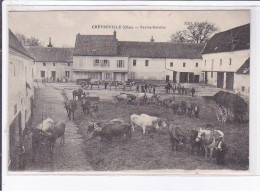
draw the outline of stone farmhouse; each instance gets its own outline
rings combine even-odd
[[[249,84],[250,82],[249,75],[250,53],[250,24],[240,26],[226,31],[215,34],[207,43],[202,53],[203,61],[202,70],[204,75],[204,79],[206,83],[214,85],[218,87],[237,92],[241,92],[245,94],[249,94],[250,88]]]
[[[33,82],[34,76],[34,68],[33,70],[34,63],[34,59],[22,45],[10,29],[9,32],[9,49],[8,82],[8,115],[9,137],[9,169],[18,169],[20,165],[19,164],[19,148],[22,144],[23,134],[26,127],[32,116],[32,106],[34,95],[34,86]]]
[[[35,59],[35,78],[37,81],[41,81],[44,79],[47,81],[64,81],[64,80],[68,81],[72,81],[73,57],[72,59],[74,49],[72,48],[62,48],[52,47],[51,42],[51,40],[48,46],[49,47],[29,47],[27,48],[28,50]]]
[[[188,82],[192,83],[201,81],[201,72],[200,67],[202,64],[202,59],[201,55],[204,45],[202,44],[188,44],[178,43],[156,42],[155,43],[152,37],[150,42],[142,42],[118,41],[116,37],[116,32],[112,35],[77,35],[73,57],[73,79],[90,78],[90,77],[94,80],[119,81],[136,80],[163,80],[183,83]]]

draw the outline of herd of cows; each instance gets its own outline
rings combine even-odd
[[[214,150],[217,164],[224,164],[224,160],[227,149],[224,139],[224,133],[219,130],[214,130],[209,123],[205,128],[193,129],[188,134],[179,127],[164,119],[145,114],[138,115],[133,113],[129,118],[130,122],[120,119],[114,119],[107,122],[102,121],[96,122],[88,122],[87,131],[93,138],[100,137],[102,142],[104,140],[111,142],[114,137],[125,137],[126,140],[130,140],[133,132],[137,129],[141,129],[145,138],[150,138],[146,134],[149,132],[156,132],[168,134],[171,145],[172,151],[179,151],[184,146],[189,144],[193,153],[196,152],[202,154],[207,158],[213,159],[212,158]],[[115,96],[114,99],[119,102],[127,103],[135,103],[138,105],[143,104],[148,105],[152,103],[168,108],[172,109],[175,114],[187,114],[191,116],[193,111],[196,118],[199,118],[199,106],[191,101],[187,102],[183,100],[181,101],[177,101],[174,96],[170,97],[163,97],[155,94],[139,93],[135,94],[127,93],[122,93]],[[46,141],[45,145],[49,145],[49,150],[52,154],[53,152],[56,140],[59,138],[64,142],[65,128],[65,123],[54,123],[52,119],[48,118],[37,126],[37,133],[34,133],[33,143],[34,153],[37,152],[36,149],[40,141]],[[74,120],[74,113],[78,106],[79,102],[84,113],[92,108],[95,112],[99,109],[95,106],[91,106],[91,103],[86,100],[86,96],[78,90],[72,94],[74,99],[65,99],[65,108],[68,114],[70,120],[72,115]],[[77,96],[73,94],[77,92]],[[40,130],[42,133],[38,134]]]

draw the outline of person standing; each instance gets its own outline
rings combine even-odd
[[[154,85],[153,87],[153,94],[157,93],[156,92],[156,89]]]
[[[191,90],[192,96],[193,98],[195,94],[195,88],[193,86]]]
[[[140,93],[139,92],[139,85],[137,85],[136,88],[136,92]]]

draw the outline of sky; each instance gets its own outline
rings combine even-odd
[[[207,21],[214,24],[222,31],[224,31],[245,24],[250,23],[250,11],[246,10],[237,10],[235,11],[52,11],[18,12],[9,12],[8,21],[10,29],[15,33],[21,33],[28,37],[34,36],[46,45],[49,43],[49,36],[52,40],[52,44],[56,47],[74,47],[77,33],[89,35],[94,34],[112,35],[114,30],[115,29],[98,29],[92,26],[103,25],[112,25],[116,27],[121,26],[121,29],[116,29],[117,35],[117,39],[120,41],[149,41],[152,35],[156,43],[169,41],[171,34],[187,28],[187,22],[202,22]],[[146,29],[140,27],[142,26],[155,27],[163,27],[163,29]],[[124,26],[128,29],[123,29]]]

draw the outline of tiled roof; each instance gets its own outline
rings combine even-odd
[[[201,53],[205,45],[205,44],[180,43],[155,42],[139,42],[123,41],[119,41],[112,35],[82,35],[78,34],[76,40],[75,48],[74,52],[74,56],[122,56],[131,57],[154,58],[174,58],[197,59],[201,59]]]
[[[222,32],[216,34],[208,41],[202,54],[216,53],[223,52],[229,52],[241,50],[250,49],[250,24],[246,24],[246,25],[241,26]]]
[[[116,56],[117,54],[117,39],[112,35],[82,35],[78,34],[76,38],[75,48],[74,53],[75,56]]]
[[[201,54],[203,49],[205,45],[204,44],[182,43],[178,43],[156,42],[135,42],[125,41],[122,41],[118,42],[118,54],[121,56],[137,57],[146,58],[169,58],[190,59],[202,59]]]
[[[22,44],[13,33],[9,28],[9,47],[22,54],[32,59],[34,59],[29,53],[26,49],[27,48],[24,48]]]
[[[28,47],[28,51],[34,56],[35,60],[39,62],[73,62],[73,49],[71,48],[66,48],[48,47]]]
[[[248,58],[242,66],[238,69],[236,73],[239,74],[249,74],[250,68],[250,58]]]

